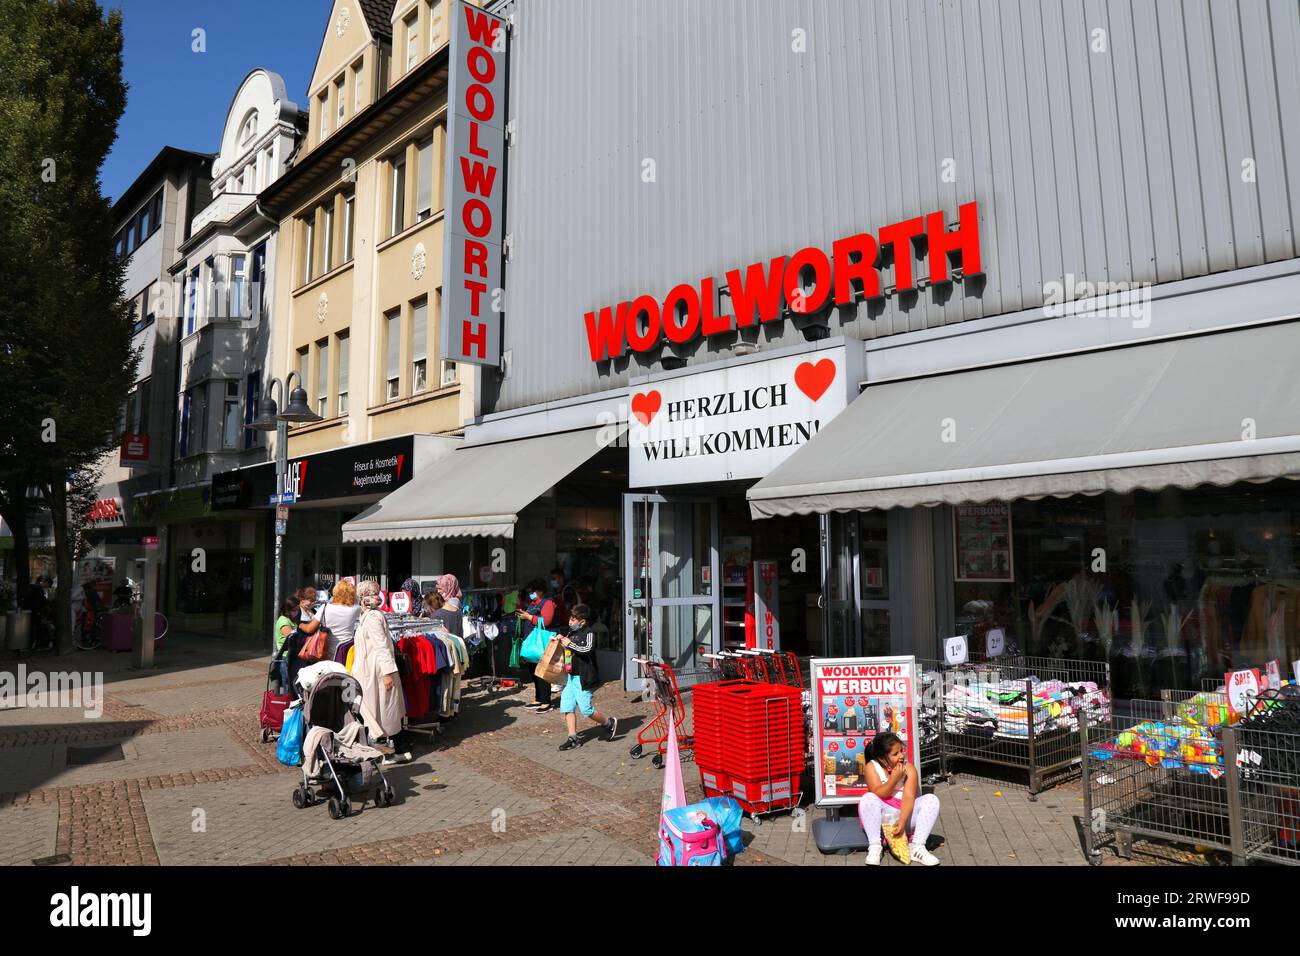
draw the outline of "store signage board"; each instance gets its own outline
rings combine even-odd
[[[937,287],[951,283],[956,275],[949,269],[959,259],[963,278],[982,274],[978,203],[968,202],[959,206],[955,226],[944,212],[936,211],[880,228],[877,236],[863,231],[834,242],[830,251],[811,247],[728,271],[723,282],[714,276],[683,282],[665,293],[645,294],[617,304],[598,307],[583,315],[591,361],[600,362],[631,352],[653,352],[667,341],[681,346],[702,337],[734,334],[737,329],[779,321],[788,313],[793,316],[814,316],[832,307],[849,307],[861,300],[877,300],[893,291],[882,281],[878,265],[888,248],[895,263],[892,276],[898,293],[918,289],[920,272],[913,269],[915,242],[925,240],[926,284]],[[719,293],[725,287],[725,300]]]
[[[856,397],[861,365],[844,345],[673,377],[629,388],[629,425],[630,487],[640,488],[761,478],[805,444]]]
[[[756,639],[758,648],[772,651],[780,651],[779,594],[779,567],[776,561],[754,561],[754,610],[756,625]]]
[[[920,768],[919,714],[920,710],[920,672],[914,656],[870,658],[814,658],[811,662],[812,701],[814,710],[814,774],[816,802],[818,806],[855,806],[868,790],[865,777],[866,764],[870,759],[871,742],[878,733],[894,732],[903,740],[910,763]]]
[[[1241,714],[1248,714],[1253,707],[1260,694],[1262,682],[1258,669],[1245,669],[1228,673],[1225,677],[1225,684],[1229,699],[1229,703],[1233,710]]]
[[[945,640],[944,646],[945,662],[950,665],[957,665],[966,663],[968,658],[968,635],[959,635]]]
[[[127,434],[122,437],[119,458],[119,466],[126,468],[149,463],[149,436],[145,434]]]
[[[286,506],[296,503],[296,494],[292,491],[287,491],[282,493],[270,495],[268,499],[269,504],[279,506]]]
[[[439,331],[443,358],[453,361],[495,367],[501,364],[503,265],[507,76],[509,23],[465,2],[454,4],[449,63],[445,224],[443,313]]]

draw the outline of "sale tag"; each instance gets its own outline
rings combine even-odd
[[[986,657],[991,658],[999,657],[1004,653],[1005,647],[1005,632],[1001,629],[993,629],[988,632],[986,636]]]
[[[1257,669],[1248,669],[1230,673],[1225,681],[1230,705],[1234,711],[1243,714],[1249,713],[1258,697],[1260,689],[1260,676]]]
[[[1275,659],[1268,662],[1266,666],[1267,682],[1269,688],[1278,691],[1281,687],[1280,662]]]
[[[959,635],[945,640],[944,650],[946,663],[950,665],[957,665],[966,663],[968,658],[968,635]]]
[[[397,613],[406,613],[410,611],[411,605],[411,594],[406,591],[396,591],[391,594],[390,599],[392,610]]]

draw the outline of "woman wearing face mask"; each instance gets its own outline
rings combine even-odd
[[[547,594],[545,582],[539,578],[527,585],[524,594],[526,601],[525,607],[517,611],[516,615],[520,623],[520,640],[526,639],[535,626],[540,625],[548,630],[553,630],[553,622],[557,620],[556,615],[557,610],[555,601]],[[523,662],[524,677],[532,681],[535,692],[535,702],[527,706],[536,713],[544,713],[552,710],[552,694],[550,682],[541,678],[536,677],[534,673],[535,665],[530,662]]]
[[[410,760],[403,723],[406,707],[388,626],[380,607],[382,603],[378,585],[373,581],[364,581],[357,590],[363,610],[355,630],[353,674],[361,685],[361,705],[363,720],[374,738],[388,737],[393,746],[393,755],[384,758],[384,763],[403,763]]]

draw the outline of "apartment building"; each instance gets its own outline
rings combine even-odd
[[[175,621],[188,628],[254,627],[268,576],[268,535],[260,513],[243,510],[213,511],[209,487],[214,474],[268,460],[264,434],[250,428],[270,362],[274,316],[271,291],[278,247],[278,223],[258,207],[257,196],[282,174],[305,132],[306,114],[288,95],[281,75],[259,67],[247,74],[230,101],[209,175],[211,202],[196,209],[187,235],[169,266],[171,285],[178,307],[178,361],[176,381],[169,394],[175,413],[174,480],[165,522],[170,525],[168,562],[174,570],[165,608]]]
[[[128,577],[138,582],[143,574],[145,541],[158,535],[156,492],[174,485],[175,417],[173,402],[177,372],[178,319],[168,267],[176,258],[179,246],[189,238],[191,218],[210,201],[209,167],[213,155],[165,146],[113,205],[119,227],[114,240],[115,253],[127,261],[124,293],[131,302],[135,319],[133,345],[141,350],[138,379],[124,404],[122,416],[123,447],[104,459],[97,502],[91,511],[92,557],[101,558],[98,567],[112,570],[112,587]]]
[[[342,546],[341,523],[407,480],[425,462],[449,448],[475,410],[475,372],[443,360],[438,351],[441,282],[449,0],[336,0],[330,11],[309,88],[307,135],[289,170],[259,195],[260,210],[278,220],[281,252],[275,261],[273,365],[276,377],[302,387],[321,422],[293,428],[287,451],[298,501],[289,524],[285,555],[286,584],[309,580],[326,587],[339,575],[357,575],[397,584],[424,560],[437,570],[440,550],[422,556],[407,543]],[[218,478],[215,494],[232,507],[267,504],[261,490],[274,487],[271,466]],[[275,395],[283,409],[288,395]]]

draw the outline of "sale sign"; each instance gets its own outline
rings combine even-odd
[[[500,365],[503,303],[503,261],[505,172],[508,23],[468,3],[455,4],[450,50],[446,166],[446,238],[444,242],[444,290],[440,341],[443,357],[451,361],[492,366]]]
[[[866,767],[872,759],[873,740],[882,733],[893,733],[901,739],[909,762],[920,767],[920,674],[914,656],[874,658],[814,658],[811,662],[812,700],[817,717],[814,721],[816,802],[818,806],[855,805],[868,790]]]
[[[1229,672],[1224,678],[1230,706],[1239,714],[1249,714],[1258,699],[1263,682],[1259,670],[1254,668]]]

